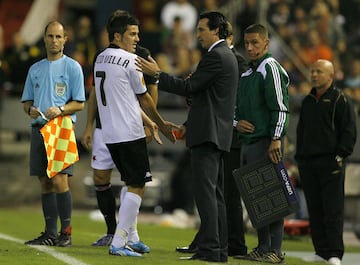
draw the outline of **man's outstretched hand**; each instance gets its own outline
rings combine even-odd
[[[135,65],[137,66],[137,70],[142,72],[150,76],[155,76],[158,71],[160,71],[160,69],[158,65],[154,59],[150,56],[149,55],[148,60],[145,59],[139,56],[136,59]]]
[[[159,126],[159,128],[162,133],[167,139],[173,143],[177,142],[176,141],[176,137],[172,130],[176,129],[178,130],[182,127],[179,125],[177,125],[171,122],[167,121],[166,120],[162,126]]]

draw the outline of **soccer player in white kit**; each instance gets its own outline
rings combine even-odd
[[[97,109],[95,89],[91,89],[87,104],[87,120],[85,129],[82,138],[82,143],[84,147],[91,151],[91,166],[93,169],[93,179],[96,195],[98,207],[105,220],[107,232],[90,245],[94,246],[106,246],[110,245],[114,235],[117,223],[116,218],[116,200],[111,185],[111,175],[112,171],[115,166],[108,149],[103,140],[101,129],[101,125]],[[150,248],[141,241],[137,229],[137,218],[130,229],[128,236],[128,245],[134,250],[139,253],[150,253]],[[144,76],[146,86],[156,106],[157,104],[157,80],[150,76]],[[155,124],[147,117],[143,116],[143,120],[146,124],[145,130],[147,142],[151,141],[153,137],[158,141],[158,132],[153,132]],[[137,45],[136,48],[136,54],[147,59],[150,53],[147,49]],[[128,12],[121,10],[115,10],[109,18],[107,25],[116,17]],[[120,203],[128,188],[124,185],[121,190],[120,199]],[[96,121],[95,130],[93,129],[94,121]]]
[[[134,53],[138,42],[139,24],[136,18],[128,14],[113,19],[108,26],[110,46],[99,54],[94,61],[94,71],[95,89],[98,108],[102,129],[103,140],[109,149],[112,158],[121,175],[128,189],[123,198],[119,211],[119,218],[114,237],[110,246],[109,254],[123,256],[142,256],[127,246],[127,238],[131,226],[134,222],[138,214],[142,196],[145,190],[145,183],[151,180],[151,175],[141,111],[141,107],[158,126],[160,130],[170,141],[175,142],[175,138],[171,130],[179,127],[172,123],[163,120],[157,111],[153,102],[146,89],[142,73],[136,70],[135,61],[136,56]]]

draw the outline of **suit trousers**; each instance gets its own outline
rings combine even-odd
[[[240,160],[241,148],[231,148],[230,152],[224,153],[224,194],[227,213],[228,239],[228,251],[229,256],[240,255],[245,255],[247,252],[247,247],[245,243],[245,230],[243,220],[243,209],[242,205],[240,192],[231,171],[240,167]]]
[[[200,228],[197,236],[198,254],[209,258],[213,260],[223,261],[227,261],[227,232],[226,211],[223,192],[224,188],[224,178],[223,151],[219,150],[214,143],[204,143],[191,148],[191,163],[195,197],[195,202],[197,206],[201,222]]]
[[[340,166],[335,160],[333,155],[329,157],[317,158],[299,162],[299,171],[308,208],[312,239],[315,251],[319,255],[325,259],[332,257],[337,257],[342,258],[344,253],[343,233],[344,213],[344,189],[345,169],[344,165]]]

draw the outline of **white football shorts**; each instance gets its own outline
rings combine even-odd
[[[92,151],[91,166],[93,169],[104,170],[111,169],[115,168],[115,165],[113,161],[110,153],[107,147],[103,141],[102,132],[102,130],[98,128],[95,128],[93,135],[93,142]]]

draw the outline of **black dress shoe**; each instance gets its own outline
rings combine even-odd
[[[182,253],[196,253],[198,249],[198,248],[199,247],[195,246],[189,245],[191,246],[181,247],[176,247],[176,251]]]
[[[188,257],[180,257],[181,260],[197,260],[211,262],[227,262],[227,260],[225,261],[226,260],[221,260],[217,258],[212,258],[204,256],[200,254],[197,253],[192,256]]]

